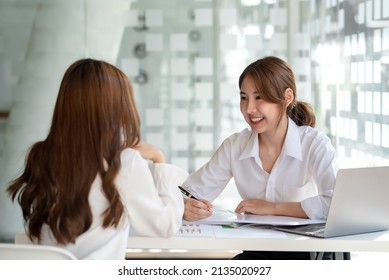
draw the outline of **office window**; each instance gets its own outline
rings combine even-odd
[[[335,37],[337,45],[344,46],[344,50],[337,53],[338,60],[330,59],[326,64],[335,71],[341,69],[344,78],[331,82],[323,77],[314,76],[312,80],[313,84],[317,83],[330,94],[338,96],[336,107],[326,108],[319,116],[320,120],[326,119],[331,121],[320,122],[321,129],[328,131],[331,138],[336,146],[339,159],[344,159],[347,164],[365,165],[374,164],[388,164],[387,133],[386,128],[388,108],[384,106],[386,95],[388,88],[387,78],[389,71],[384,50],[387,46],[387,38],[384,34],[388,28],[387,24],[388,14],[382,10],[381,1],[360,1],[356,5],[350,1],[343,1],[334,6],[316,10],[313,16],[312,23],[322,14],[336,15],[336,8],[345,12],[337,13],[345,22],[338,21],[331,32],[322,32],[316,44],[324,44]],[[319,62],[313,68],[322,69],[323,65]],[[345,117],[352,118],[351,123],[344,121]],[[333,129],[334,124],[344,129]],[[339,97],[345,94],[349,94],[346,99]],[[323,107],[316,103],[315,107],[319,109]],[[387,1],[383,1],[383,5],[387,5]],[[351,134],[348,134],[349,126]],[[341,62],[345,65],[340,67]],[[315,48],[315,43],[311,46]],[[344,103],[349,100],[349,104]]]

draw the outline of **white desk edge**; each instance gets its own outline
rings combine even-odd
[[[127,249],[158,249],[167,250],[171,249],[215,251],[216,250],[254,250],[289,251],[321,251],[344,252],[389,252],[389,230],[383,231],[370,233],[323,239],[292,234],[287,234],[288,239],[276,238],[226,238],[204,237],[179,237],[165,238],[151,237],[129,236],[127,244]],[[25,233],[15,233],[15,243],[20,243],[24,244],[31,243]]]
[[[148,237],[130,236],[127,245],[127,249],[177,249],[200,250],[210,251],[215,250],[255,250],[278,251],[321,251],[344,252],[352,251],[371,252],[389,252],[389,231],[378,232],[324,239],[320,238],[308,237],[292,234],[287,234],[288,239],[272,238],[225,238],[203,237],[182,237],[162,238]]]

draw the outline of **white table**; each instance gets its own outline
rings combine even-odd
[[[231,238],[201,237],[181,237],[163,238],[151,237],[129,236],[127,246],[128,249],[143,249],[180,250],[192,250],[208,252],[224,250],[254,250],[277,251],[302,251],[325,252],[389,252],[389,230],[377,232],[324,239],[304,236],[286,233],[287,238]],[[15,236],[15,243],[30,243],[25,233],[17,233]]]
[[[206,251],[231,250],[253,250],[276,251],[299,251],[322,252],[337,252],[336,259],[342,259],[343,252],[389,252],[389,230],[377,232],[324,239],[320,238],[310,237],[286,233],[287,238],[227,238],[205,237],[183,237],[161,238],[149,237],[129,236],[127,249],[142,249],[181,250],[202,250]]]

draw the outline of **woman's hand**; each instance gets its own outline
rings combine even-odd
[[[248,199],[240,202],[234,211],[237,213],[242,213],[264,215],[278,215],[294,217],[303,218],[308,218],[308,217],[302,207],[300,202],[270,202],[265,200],[259,199]]]
[[[248,199],[240,202],[236,208],[235,211],[237,213],[260,214],[263,215],[275,215],[274,210],[274,203],[266,201],[267,200],[257,199]]]
[[[183,215],[184,220],[189,221],[195,221],[206,218],[212,215],[212,210],[213,206],[212,205],[209,201],[201,199],[202,200],[189,199],[185,199],[184,204],[185,202],[184,217]]]
[[[145,143],[147,142],[140,141],[137,145],[132,147],[134,149],[138,151],[140,151],[139,152],[143,158],[153,161],[155,163],[165,163],[165,157],[162,151],[156,147],[150,144]]]

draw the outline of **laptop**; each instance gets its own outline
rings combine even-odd
[[[305,225],[301,226],[275,226],[274,229],[292,233],[324,238],[334,237],[380,231],[389,229],[389,165],[382,167],[370,167],[346,169],[340,169],[338,172],[332,198],[326,223]]]

